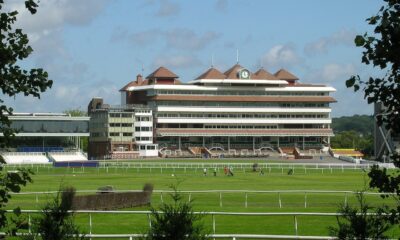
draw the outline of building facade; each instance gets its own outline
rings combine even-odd
[[[158,156],[157,145],[153,144],[153,121],[152,110],[143,106],[124,105],[116,106],[112,106],[103,103],[102,98],[93,98],[89,104],[88,111],[90,117],[89,132],[90,130],[89,147],[89,158],[94,159],[129,159],[141,156]]]
[[[159,68],[144,79],[140,74],[136,80],[129,83],[120,90],[122,105],[141,104],[152,110],[154,119],[153,133],[154,141],[164,149],[179,150],[195,146],[210,148],[219,148],[223,150],[238,149],[245,149],[254,150],[266,147],[298,147],[304,149],[320,149],[330,144],[330,137],[334,135],[331,126],[331,109],[330,104],[337,101],[329,95],[336,89],[329,86],[299,83],[299,79],[284,69],[272,74],[261,68],[254,73],[237,64],[223,73],[212,67],[195,79],[186,83],[180,82],[177,75],[164,67]]]

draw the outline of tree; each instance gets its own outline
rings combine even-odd
[[[4,12],[4,1],[0,0],[0,87],[3,95],[11,97],[21,93],[27,96],[40,97],[40,93],[44,92],[48,88],[52,86],[52,81],[48,79],[48,74],[42,69],[31,69],[29,70],[23,69],[18,65],[31,54],[33,50],[28,44],[29,43],[27,35],[23,33],[21,29],[16,28],[12,25],[16,22],[18,11]],[[11,172],[5,172],[3,166],[4,160],[0,155],[0,228],[6,227],[7,219],[5,215],[5,207],[11,197],[10,192],[19,192],[23,186],[32,181],[30,174],[32,174],[29,170],[21,169]],[[7,117],[12,114],[13,109],[5,105],[3,100],[0,98],[0,129],[4,137],[0,138],[0,145],[7,145],[14,133],[14,130],[10,128],[11,121]],[[25,0],[25,7],[29,10],[31,14],[35,14],[38,6],[34,0]],[[18,207],[15,212],[19,212]]]
[[[357,198],[359,206],[357,207],[352,207],[346,204],[342,205],[341,206],[338,212],[342,215],[337,217],[338,228],[332,227],[329,228],[331,235],[339,238],[337,239],[387,239],[385,233],[391,226],[388,218],[385,212],[382,208],[373,208],[367,204],[363,193],[361,192],[357,194]]]
[[[368,65],[372,64],[373,66],[381,71],[382,77],[370,77],[365,80],[360,78],[360,76],[352,76],[346,83],[347,87],[353,87],[355,91],[358,91],[362,85],[364,92],[364,96],[369,103],[382,103],[387,110],[383,115],[377,116],[378,124],[380,125],[384,124],[386,128],[391,130],[393,134],[400,135],[400,59],[399,55],[400,49],[400,0],[384,0],[385,5],[381,7],[377,14],[367,19],[368,24],[374,26],[374,32],[372,35],[366,34],[356,36],[355,41],[356,47],[364,47],[362,62]],[[399,221],[400,205],[400,154],[394,153],[391,158],[397,169],[396,171],[388,171],[377,166],[373,166],[369,174],[370,180],[370,186],[378,188],[380,192],[388,192],[395,193],[394,197],[397,202],[397,207],[391,210],[393,223]],[[382,195],[382,197],[388,197],[388,195]]]
[[[58,192],[57,196],[42,209],[41,215],[33,220],[32,233],[24,237],[24,239],[29,240],[34,239],[57,240],[71,240],[84,239],[84,235],[80,233],[79,228],[74,224],[73,219],[73,213],[69,212],[72,209],[73,199],[75,195],[75,189],[71,187],[61,188]]]
[[[52,80],[48,80],[48,73],[40,68],[27,70],[20,67],[19,64],[30,55],[33,51],[32,47],[28,45],[29,41],[27,35],[23,33],[21,29],[16,28],[12,25],[16,22],[18,11],[4,12],[4,1],[0,0],[0,9],[1,13],[0,18],[0,38],[1,42],[0,49],[0,85],[3,95],[11,97],[21,94],[28,96],[30,95],[34,97],[40,98],[40,94],[52,86]],[[5,144],[12,135],[14,131],[10,127],[10,121],[7,117],[12,114],[13,109],[5,105],[3,100],[0,98],[0,129],[4,136]],[[31,14],[35,14],[38,6],[34,0],[26,0],[25,5]]]
[[[81,110],[78,108],[76,109],[69,109],[64,111],[63,113],[68,114],[71,116],[87,116],[87,113],[86,112]]]
[[[207,239],[203,225],[200,221],[203,216],[194,214],[192,204],[192,202],[187,202],[182,200],[182,196],[178,192],[176,186],[171,187],[174,191],[171,195],[173,202],[172,204],[163,203],[159,209],[153,208],[151,210],[152,214],[151,227],[148,232],[146,239],[151,240],[200,240]]]

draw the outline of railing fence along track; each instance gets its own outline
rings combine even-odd
[[[239,170],[251,169],[254,163],[234,163],[230,162],[206,163],[190,163],[168,162],[159,163],[151,162],[148,163],[144,162],[131,162],[115,161],[113,162],[99,162],[97,169],[105,169],[107,173],[109,168],[114,169],[118,169],[122,168],[126,170],[129,169],[135,169],[138,171],[141,169],[149,169],[150,173],[154,169],[162,173],[164,169],[171,169],[175,171],[177,169],[183,169],[185,173],[187,170],[195,170],[207,168],[212,169],[216,168],[220,170],[227,166],[233,167],[234,170],[241,169]],[[321,170],[322,174],[326,170],[340,169],[343,172],[348,169],[358,170],[369,169],[374,165],[369,163],[368,164],[324,163],[257,163],[257,167],[261,169],[270,171],[273,169],[282,169],[282,171],[286,169],[302,169],[307,174],[307,169],[312,170]],[[4,164],[3,166],[6,170],[10,168],[14,170],[19,167],[29,167],[33,169],[39,171],[39,168],[47,168],[48,171],[54,167],[50,164]],[[393,164],[380,163],[379,166],[387,168],[393,168]],[[66,167],[68,168],[85,170],[85,167]],[[93,169],[93,167],[89,167],[88,169]]]
[[[284,203],[282,200],[282,194],[304,194],[304,198],[302,197],[300,198],[304,199],[304,208],[310,207],[309,198],[308,196],[311,194],[330,194],[343,195],[343,202],[346,206],[349,196],[361,193],[356,191],[342,191],[320,190],[183,190],[178,192],[181,194],[184,194],[188,196],[188,202],[192,199],[192,194],[214,194],[218,195],[219,206],[223,208],[223,194],[241,194],[243,197],[243,206],[247,209],[250,202],[248,195],[251,194],[277,194],[277,205],[280,209],[284,207]],[[31,192],[9,193],[12,195],[34,195],[34,201],[37,205],[39,202],[39,196],[44,195],[49,196],[47,195],[57,194],[59,191],[46,191],[42,192]],[[173,193],[175,191],[169,190],[155,190],[152,192],[160,195],[160,202],[164,203],[164,195]],[[364,195],[379,196],[383,194],[388,195],[396,195],[393,193],[365,192],[362,192]],[[98,192],[98,190],[77,190],[76,193],[94,193]],[[142,190],[115,190],[109,192],[142,192]]]
[[[212,222],[212,233],[207,237],[212,238],[229,238],[233,239],[240,238],[246,239],[247,238],[253,238],[266,239],[270,238],[277,239],[334,239],[330,236],[304,236],[298,235],[298,227],[299,223],[298,218],[300,216],[313,217],[317,216],[322,217],[331,217],[342,216],[343,214],[339,213],[301,212],[225,212],[194,212],[194,214],[207,216],[211,216]],[[293,225],[294,235],[277,235],[255,234],[216,234],[216,216],[260,216],[267,217],[286,216],[293,217]],[[131,239],[145,236],[142,234],[131,233],[127,234],[93,234],[93,229],[92,214],[116,214],[143,215],[147,215],[149,227],[151,227],[151,211],[118,211],[112,210],[108,211],[94,210],[78,210],[76,211],[69,211],[78,214],[88,214],[88,220],[89,232],[86,236],[86,238],[124,238]],[[38,214],[42,212],[41,210],[21,210],[22,213],[28,214],[29,223],[32,214]],[[13,210],[7,210],[7,213],[13,213]],[[31,226],[29,225],[28,232],[31,233]],[[370,215],[374,215],[376,213],[369,213]]]

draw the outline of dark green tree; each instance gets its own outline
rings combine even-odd
[[[84,234],[81,234],[79,228],[74,224],[73,217],[73,213],[69,211],[72,210],[73,203],[73,199],[75,195],[75,189],[71,187],[61,188],[58,193],[56,197],[50,202],[46,204],[42,211],[40,216],[34,219],[33,218],[32,231],[33,233],[24,237],[24,239],[28,240],[32,239],[57,240],[71,240],[84,239]]]
[[[48,80],[48,73],[41,68],[35,69],[24,69],[19,66],[23,60],[27,58],[33,51],[32,47],[29,44],[28,36],[23,33],[22,29],[15,28],[14,23],[16,22],[18,13],[17,11],[5,12],[4,9],[4,1],[0,0],[0,70],[0,86],[3,95],[11,97],[15,96],[18,94],[40,98],[40,94],[52,86],[52,80]],[[4,136],[3,140],[7,142],[8,138],[13,135],[13,129],[10,128],[10,123],[8,116],[12,114],[13,109],[5,105],[3,100],[0,98],[0,131],[3,132]],[[26,8],[33,14],[36,13],[38,5],[34,0],[26,0],[25,3]]]
[[[194,213],[192,205],[192,202],[187,202],[182,200],[182,197],[175,186],[171,187],[174,191],[171,195],[173,202],[172,204],[163,203],[159,209],[153,208],[151,210],[152,214],[151,223],[151,227],[148,232],[146,239],[151,240],[200,240],[207,239],[204,226],[201,221],[202,216]]]
[[[28,39],[27,35],[23,33],[21,29],[15,28],[14,24],[17,19],[18,11],[5,12],[4,7],[4,1],[0,0],[0,87],[3,95],[12,97],[18,94],[23,94],[26,96],[41,97],[39,95],[52,85],[52,81],[48,79],[48,74],[42,69],[33,69],[27,70],[20,67],[19,64],[31,54],[33,50],[28,44]],[[5,207],[11,197],[10,193],[20,191],[21,187],[32,181],[29,170],[19,169],[18,171],[6,172],[3,166],[4,160],[0,155],[0,228],[5,227],[7,223],[7,219],[5,215]],[[8,116],[12,114],[13,109],[5,105],[3,99],[0,99],[0,130],[5,137],[0,138],[0,146],[6,145],[13,136],[14,130],[9,127],[11,123]],[[34,0],[25,0],[25,6],[32,14],[36,13],[38,5]],[[17,208],[14,212],[19,212]]]
[[[342,204],[338,212],[342,216],[337,216],[337,221],[338,227],[331,227],[329,228],[331,236],[335,236],[339,239],[387,239],[385,232],[390,229],[391,224],[387,215],[383,208],[374,208],[368,205],[362,192],[358,194],[357,193],[358,207],[353,207],[346,204]]]
[[[364,96],[369,103],[382,103],[386,110],[385,114],[377,116],[378,124],[382,125],[391,130],[393,134],[400,134],[400,59],[399,55],[400,51],[400,0],[384,0],[384,5],[379,10],[377,14],[367,19],[368,24],[374,27],[374,33],[355,36],[355,45],[363,48],[362,62],[378,69],[381,73],[381,77],[370,77],[367,79],[361,79],[360,76],[352,76],[346,83],[347,87],[353,87],[356,92],[363,86]],[[398,222],[400,210],[400,174],[399,170],[400,164],[400,154],[394,153],[391,157],[395,166],[398,168],[394,171],[388,171],[377,166],[372,167],[369,176],[371,180],[369,186],[378,188],[380,192],[390,192],[395,194],[394,198],[397,202],[397,207],[391,210],[393,222]],[[388,197],[386,194],[382,197]]]

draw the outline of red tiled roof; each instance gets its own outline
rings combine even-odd
[[[262,79],[266,80],[264,79],[271,80],[278,80],[278,78],[262,68],[260,69],[256,72],[254,74],[255,78],[258,79]]]
[[[239,79],[238,74],[237,76],[237,72],[241,69],[243,69],[242,65],[236,64],[235,65],[231,67],[231,68],[224,72],[224,76],[225,75],[227,79]]]
[[[159,68],[149,75],[147,77],[148,79],[153,78],[178,78],[178,76],[174,73],[168,69],[164,67],[159,67]]]
[[[280,69],[279,71],[274,74],[278,79],[285,80],[299,80],[299,78],[294,75],[286,70],[284,69]]]
[[[124,87],[119,90],[120,91],[127,91],[129,87],[139,86],[148,85],[148,79],[146,79],[140,82],[142,83],[138,84],[137,80],[133,81],[132,81],[124,86]]]
[[[225,75],[218,70],[212,67],[209,69],[198,77],[197,76],[196,80],[201,79],[225,79],[226,77]]]
[[[179,101],[183,101],[187,100],[196,101],[211,101],[218,102],[225,101],[230,102],[228,101],[235,102],[336,102],[336,100],[329,96],[215,96],[193,95],[158,95],[150,98],[152,100],[156,100]]]

